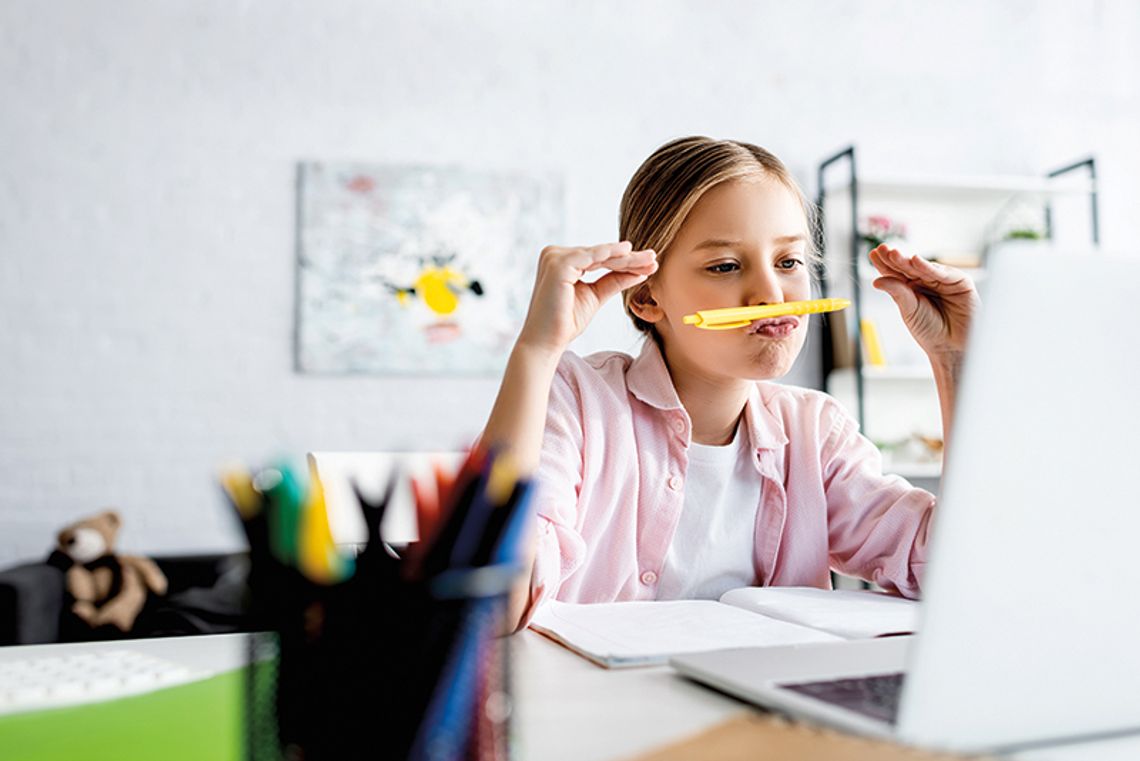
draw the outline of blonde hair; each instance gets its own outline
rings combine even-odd
[[[724,182],[743,179],[773,178],[785,185],[802,203],[808,228],[808,257],[814,271],[819,262],[815,234],[817,217],[814,205],[809,202],[785,166],[775,155],[757,145],[733,140],[717,140],[700,135],[676,139],[661,146],[642,163],[631,179],[623,195],[620,208],[619,239],[631,242],[634,250],[654,249],[659,265],[663,264],[669,247],[688,214],[705,192]],[[653,335],[653,326],[638,317],[630,308],[631,303],[647,286],[645,282],[624,290],[622,297],[625,308],[638,330]]]

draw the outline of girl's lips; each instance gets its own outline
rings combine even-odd
[[[746,330],[749,335],[760,335],[768,337],[784,337],[790,335],[799,325],[800,319],[796,316],[782,316],[753,322]]]

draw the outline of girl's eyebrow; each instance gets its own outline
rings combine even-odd
[[[744,245],[743,241],[717,238],[713,238],[704,241],[696,246],[693,250],[696,251],[704,249],[717,248],[728,248],[739,247]],[[778,237],[773,240],[777,245],[783,245],[805,241],[807,236],[801,234],[792,234]]]
[[[713,248],[723,248],[738,247],[742,245],[742,242],[738,240],[718,239],[708,239],[696,246],[693,250],[699,250]]]

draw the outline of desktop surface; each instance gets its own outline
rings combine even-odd
[[[9,660],[40,656],[127,649],[161,657],[172,657],[213,675],[204,680],[133,697],[43,711],[0,716],[0,747],[4,761],[47,761],[83,759],[118,761],[213,759],[220,761],[243,758],[242,728],[246,634],[13,647],[0,649],[0,659]],[[753,712],[748,706],[677,677],[667,667],[612,672],[598,667],[529,630],[511,638],[514,714],[512,757],[515,761],[573,759],[583,761],[627,758],[685,738],[733,716]]]
[[[664,745],[679,741],[733,717],[755,713],[751,706],[681,678],[667,666],[614,669],[603,669],[530,629],[514,636],[511,649],[518,761],[608,761],[632,758]]]
[[[616,670],[603,670],[533,631],[526,631],[511,638],[514,703],[512,760],[521,761],[611,761],[635,759],[748,716],[762,715],[750,706],[682,678],[666,666]],[[172,657],[213,672],[207,679],[158,692],[110,702],[0,717],[0,753],[6,761],[31,761],[88,759],[121,761],[242,759],[243,666],[246,658],[246,635],[236,634],[110,642],[0,648],[0,659],[128,648],[160,657]],[[1125,761],[1140,758],[1139,734],[1084,744],[1035,749],[1011,756],[1018,761]]]

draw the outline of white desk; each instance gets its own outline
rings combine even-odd
[[[666,667],[604,670],[530,630],[514,637],[512,646],[520,761],[613,761],[630,758],[695,734],[740,713],[757,709],[685,679]],[[1140,761],[1140,733],[1114,739],[1025,751],[1011,756],[1012,761]]]
[[[753,710],[745,704],[685,680],[666,667],[607,670],[597,666],[530,630],[512,637],[512,669],[519,751],[517,761],[598,761],[628,758],[694,734],[734,715]]]
[[[612,761],[628,759],[695,734],[740,713],[754,710],[749,706],[684,679],[666,667],[604,670],[529,630],[511,639],[515,711],[513,732],[518,743],[514,761]],[[205,672],[215,673],[242,665],[246,653],[244,635],[217,635],[100,643],[0,648],[0,660],[106,649],[126,648],[190,664]],[[1040,749],[1015,755],[1015,761],[1135,761],[1140,758],[1140,734],[1100,742]]]

